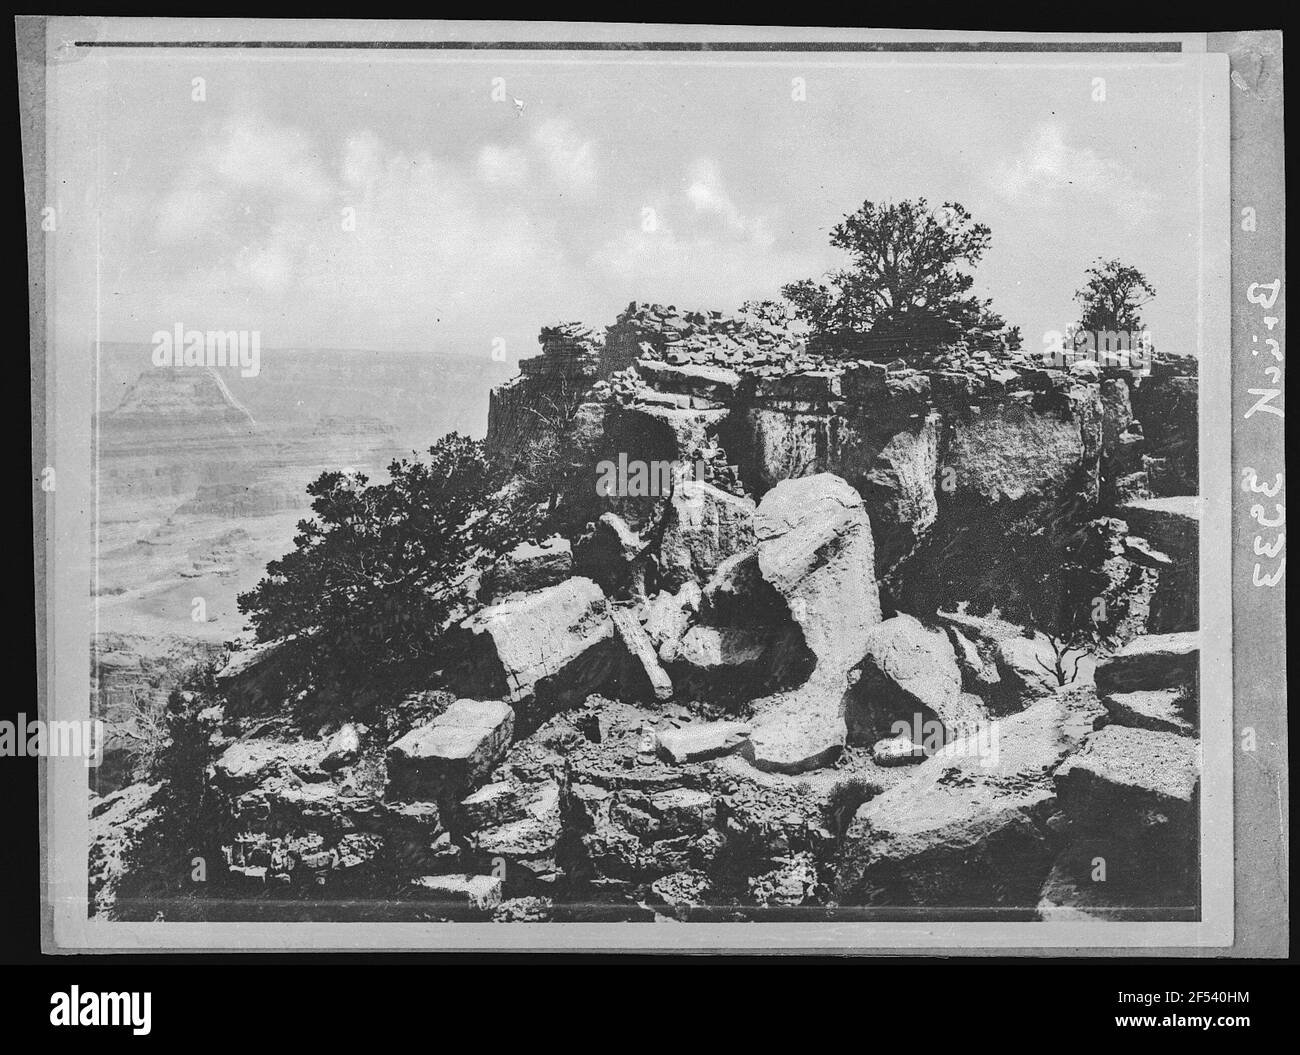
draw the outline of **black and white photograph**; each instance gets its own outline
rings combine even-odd
[[[1229,271],[1247,222],[1230,183],[1229,93],[1256,91],[1197,35],[994,34],[544,23],[314,24],[309,20],[51,19],[44,76],[39,315],[46,418],[33,493],[47,492],[47,709],[9,735],[45,765],[46,849],[58,943],[80,949],[469,948],[1208,948],[1233,944],[1235,770],[1280,747],[1272,727],[1233,720],[1236,581],[1280,604],[1285,570],[1279,274]],[[1235,460],[1237,427],[1277,436],[1273,455]],[[1255,818],[1285,842],[1282,782],[1273,813]]]

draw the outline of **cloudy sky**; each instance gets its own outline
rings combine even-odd
[[[977,272],[977,289],[1032,342],[1074,320],[1072,295],[1095,256],[1118,256],[1144,270],[1160,294],[1146,315],[1160,348],[1195,347],[1200,145],[1199,78],[1178,60],[1116,60],[855,57],[759,58],[656,55],[588,58],[424,53],[100,53],[59,68],[52,96],[52,193],[61,218],[56,252],[59,337],[82,348],[84,335],[140,341],[179,322],[193,328],[261,330],[263,347],[311,345],[489,353],[494,339],[505,339],[509,359],[535,354],[538,327],[569,318],[605,325],[633,298],[725,310],[839,263],[826,234],[840,217],[867,199],[957,200],[993,230],[992,248]],[[806,101],[792,99],[792,77],[806,79]],[[504,78],[506,102],[493,100],[494,78]],[[195,77],[203,77],[205,101],[193,100]],[[1097,76],[1105,78],[1105,101],[1094,100]]]

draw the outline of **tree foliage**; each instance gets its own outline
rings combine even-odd
[[[388,466],[389,482],[371,484],[365,475],[326,471],[308,486],[315,518],[299,522],[293,551],[267,565],[267,574],[254,589],[240,595],[239,606],[262,641],[291,637],[296,641],[301,678],[326,673],[344,681],[388,664],[430,654],[469,586],[470,575],[531,532],[531,509],[517,501],[503,500],[495,493],[501,476],[488,461],[482,444],[453,433],[431,446],[428,460],[396,460]]]
[[[1144,329],[1139,310],[1156,296],[1155,288],[1139,270],[1116,259],[1106,260],[1099,259],[1086,270],[1087,282],[1075,295],[1081,311],[1078,327],[1081,331],[1096,332],[1136,333]]]
[[[562,494],[585,465],[577,438],[579,412],[586,397],[587,389],[561,375],[547,391],[540,394],[537,406],[526,405],[523,409],[536,419],[537,425],[520,453],[516,466],[521,500],[536,504],[544,504],[547,517],[554,514]]]
[[[1005,323],[991,311],[989,302],[972,295],[973,276],[969,273],[989,248],[992,233],[986,225],[975,223],[963,205],[949,201],[935,211],[921,198],[882,204],[867,201],[833,228],[829,243],[849,255],[849,266],[828,273],[822,280],[806,279],[784,286],[782,293],[817,335],[834,340],[851,355],[892,354],[914,348],[928,348],[950,342],[976,329],[1001,330]]]

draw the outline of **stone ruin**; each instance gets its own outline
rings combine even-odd
[[[236,654],[220,680],[229,705],[211,714],[211,790],[222,804],[223,889],[254,914],[292,901],[384,919],[916,919],[916,908],[963,909],[962,919],[1196,919],[1198,899],[1197,474],[1195,361],[1160,355],[1144,377],[1087,362],[1063,370],[980,337],[921,359],[842,360],[767,322],[634,303],[603,333],[572,322],[541,331],[542,353],[491,395],[488,446],[498,458],[519,459],[544,425],[528,408],[571,399],[577,472],[557,507],[555,536],[525,543],[481,577],[442,680],[372,727],[352,723],[309,739],[281,720],[239,718],[241,698],[275,683],[264,661]],[[681,480],[668,495],[601,495],[593,485],[600,462],[617,457],[706,464],[705,479]],[[103,802],[93,857],[105,888],[117,853],[113,831],[140,832],[150,804],[138,788]],[[1083,612],[1090,648],[1070,651]]]

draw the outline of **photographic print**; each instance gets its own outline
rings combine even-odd
[[[892,47],[890,36],[714,30],[602,35],[567,26],[404,36],[247,21],[240,34],[126,19],[59,51],[48,67],[46,314],[61,515],[55,550],[59,714],[86,719],[86,759],[53,758],[71,912],[106,945],[315,944],[278,925],[332,924],[357,935],[489,933],[491,943],[581,943],[765,942],[763,925],[782,925],[786,947],[846,925],[885,927],[891,943],[1098,945],[1203,942],[1231,927],[1231,621],[1226,595],[1227,506],[1235,484],[1269,495],[1270,474],[1234,482],[1227,457],[1227,62],[1164,37],[1157,47],[1028,37],[988,46]]]

